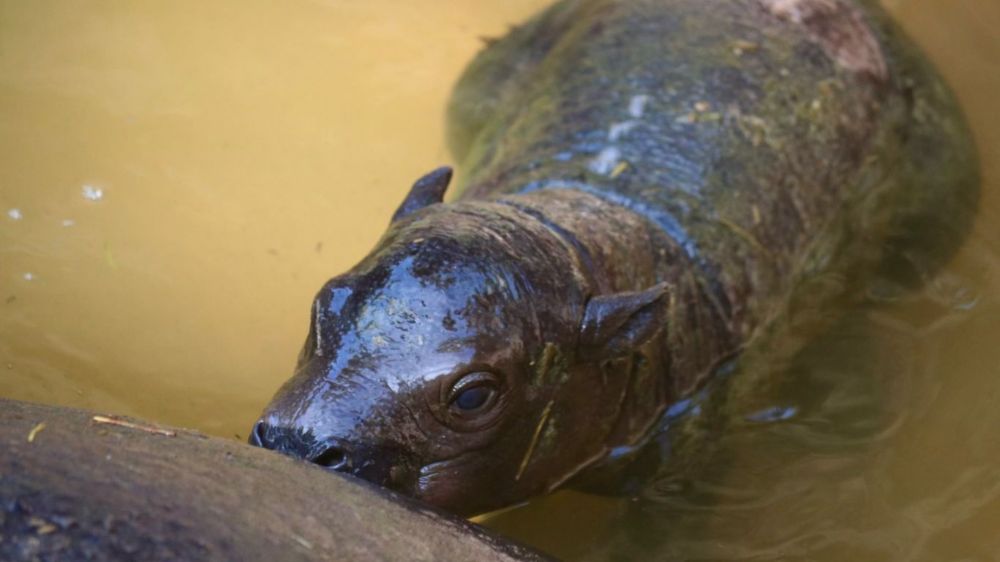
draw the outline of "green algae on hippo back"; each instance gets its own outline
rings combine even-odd
[[[463,173],[457,199],[443,203],[451,169],[438,169],[416,182],[375,249],[352,270],[331,279],[315,297],[309,334],[293,377],[280,389],[254,429],[251,442],[359,476],[460,513],[476,513],[520,502],[571,481],[583,485],[605,480],[649,442],[662,421],[708,382],[721,366],[777,348],[794,348],[786,340],[832,303],[850,301],[884,260],[906,260],[918,278],[938,265],[961,239],[976,198],[978,181],[974,150],[952,96],[920,55],[874,4],[839,0],[631,0],[566,0],[488,45],[457,84],[449,110],[449,141]],[[737,386],[753,389],[753,378],[744,375]]]

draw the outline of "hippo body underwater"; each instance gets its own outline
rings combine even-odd
[[[839,0],[563,0],[485,48],[460,78],[449,107],[449,145],[464,174],[453,202],[442,202],[452,171],[441,168],[417,181],[374,250],[353,269],[328,281],[314,300],[310,330],[293,377],[280,389],[253,430],[252,442],[384,485],[458,513],[471,514],[510,505],[607,469],[619,451],[635,451],[650,440],[668,408],[701,389],[722,365],[781,336],[797,309],[821,310],[851,297],[881,265],[923,244],[945,255],[956,245],[979,192],[975,151],[956,103],[935,72],[874,2]],[[920,222],[924,239],[906,227]]]

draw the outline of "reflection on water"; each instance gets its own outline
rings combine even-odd
[[[2,0],[0,12],[0,396],[127,413],[227,436],[242,433],[289,371],[305,332],[309,298],[326,278],[352,265],[378,237],[406,187],[420,173],[450,159],[443,146],[442,108],[453,79],[487,36],[496,35],[548,2],[541,0],[490,2],[463,0],[265,2],[31,3]],[[691,479],[658,482],[636,498],[619,500],[565,492],[495,517],[489,524],[559,555],[576,559],[846,560],[1000,560],[1000,114],[993,110],[1000,81],[1000,0],[891,0],[886,3],[928,50],[958,91],[980,143],[986,183],[980,213],[970,239],[953,263],[917,294],[900,292],[889,283],[873,286],[871,304],[851,312],[793,361],[787,378],[768,395],[770,412],[757,408],[718,438],[713,464]]]

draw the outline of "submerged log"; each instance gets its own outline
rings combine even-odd
[[[485,561],[540,560],[544,557],[504,540],[475,525],[355,479],[232,440],[209,437],[196,432],[83,411],[0,399],[0,561],[59,560],[163,560],[315,561],[326,560],[466,560]]]

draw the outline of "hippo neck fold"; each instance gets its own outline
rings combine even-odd
[[[714,366],[733,353],[735,337],[729,328],[730,323],[711,288],[706,286],[695,262],[682,244],[664,231],[656,219],[630,206],[628,201],[610,200],[598,190],[591,190],[578,183],[554,181],[544,185],[537,185],[518,194],[496,198],[494,202],[515,209],[524,216],[540,223],[563,243],[574,266],[576,276],[585,285],[580,292],[590,297],[632,291],[639,291],[664,282],[669,285],[668,324],[635,355],[601,365],[602,377],[621,377],[628,380],[619,402],[618,420],[603,442],[610,448],[634,444],[644,438],[666,407],[702,384]]]

